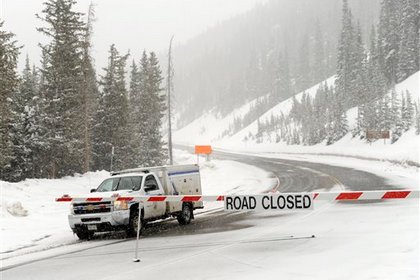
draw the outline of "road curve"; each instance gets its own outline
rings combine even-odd
[[[389,183],[383,178],[368,172],[351,168],[304,161],[263,157],[257,156],[236,154],[218,151],[214,151],[212,158],[238,161],[246,164],[253,165],[272,173],[279,178],[280,183],[278,191],[283,192],[308,192],[319,189],[323,189],[328,190],[335,186],[344,189],[354,191],[381,190],[400,189]]]

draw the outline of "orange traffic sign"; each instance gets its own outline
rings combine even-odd
[[[195,154],[207,154],[207,155],[212,153],[212,147],[209,145],[196,145],[195,148]]]

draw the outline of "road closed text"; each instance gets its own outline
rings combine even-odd
[[[283,211],[290,211],[309,210],[313,209],[313,202],[312,195],[303,193],[304,194],[280,194],[268,195],[226,196],[224,200],[225,211],[247,211],[251,210],[260,211],[268,211],[272,210]]]

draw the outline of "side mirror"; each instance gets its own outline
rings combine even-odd
[[[96,189],[92,189],[91,188],[90,193],[96,192]]]

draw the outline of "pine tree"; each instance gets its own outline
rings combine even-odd
[[[367,77],[368,68],[367,63],[367,58],[364,49],[362,39],[361,28],[358,22],[355,41],[353,46],[352,57],[352,62],[355,82],[351,87],[353,92],[352,94],[349,106],[350,107],[366,103],[369,98],[368,84]]]
[[[380,106],[379,117],[380,121],[379,125],[379,130],[383,131],[387,131],[391,129],[393,121],[393,117],[391,112],[390,103],[390,99],[388,95],[386,94],[380,101]]]
[[[84,127],[79,124],[84,113],[82,103],[84,99],[82,94],[84,85],[83,80],[83,51],[86,26],[82,19],[82,14],[74,11],[75,0],[49,0],[44,3],[43,17],[38,16],[47,26],[37,29],[52,40],[48,44],[42,46],[43,59],[41,72],[43,79],[40,90],[44,98],[44,119],[45,135],[41,135],[46,140],[44,164],[49,177],[54,177],[67,175],[82,171],[83,161],[83,149]]]
[[[403,129],[404,131],[408,131],[412,125],[413,121],[414,113],[414,105],[411,98],[411,94],[407,91],[406,92],[405,97],[403,93],[402,96],[403,104],[402,108],[401,115],[403,125]]]
[[[130,162],[132,166],[136,167],[140,165],[141,147],[140,148],[142,136],[144,132],[143,118],[141,105],[142,99],[141,95],[145,92],[142,87],[142,77],[137,65],[133,59],[130,76],[129,95],[129,102],[130,114],[129,119],[130,123],[129,124],[132,134],[130,146],[132,151],[132,155]]]
[[[415,121],[415,132],[418,136],[420,133],[420,103],[418,102],[416,102],[415,107],[415,114],[416,112]]]
[[[383,72],[389,84],[393,85],[398,82],[397,75],[397,70],[399,58],[399,48],[401,37],[401,32],[399,18],[400,20],[400,1],[390,0],[383,0],[381,4],[380,21],[378,31],[378,49],[379,61]]]
[[[347,120],[346,116],[342,102],[336,94],[335,94],[332,102],[334,102],[334,106],[329,114],[329,122],[327,126],[327,145],[333,144],[347,134],[348,128]]]
[[[82,73],[81,94],[82,101],[80,104],[80,111],[82,112],[80,120],[80,124],[82,125],[83,133],[82,147],[81,148],[83,155],[83,168],[82,170],[84,173],[90,170],[93,162],[93,150],[92,145],[94,114],[97,106],[99,95],[98,87],[96,79],[96,74],[93,63],[93,60],[90,53],[91,45],[91,37],[93,32],[94,10],[92,2],[89,7],[87,25],[84,36],[83,43],[83,48],[81,66]]]
[[[0,180],[13,180],[11,163],[14,159],[13,148],[13,135],[11,129],[15,115],[12,109],[13,101],[12,99],[18,87],[18,77],[16,72],[17,60],[19,53],[19,49],[16,45],[16,41],[13,40],[14,34],[2,30],[4,22],[0,21]]]
[[[356,29],[353,24],[353,17],[347,0],[343,0],[342,17],[342,28],[338,45],[337,68],[336,91],[340,99],[344,100],[343,104],[344,108],[349,108],[358,104],[358,91],[357,86],[364,86],[362,75],[363,75],[362,60],[363,62],[363,51],[360,28]]]
[[[290,76],[288,63],[287,59],[287,55],[283,55],[281,52],[278,57],[277,65],[276,70],[276,75],[277,77],[274,84],[275,101],[272,103],[275,104],[284,100],[290,96],[292,92],[292,88]]]
[[[401,0],[401,16],[399,24],[400,36],[398,60],[397,81],[402,81],[412,74],[419,70],[419,35],[420,21],[419,22],[420,13],[419,15],[420,5],[418,0]]]
[[[164,147],[165,143],[163,140],[161,132],[162,120],[166,110],[166,101],[165,96],[162,91],[161,84],[163,79],[157,58],[154,52],[151,52],[146,60],[147,57],[144,52],[141,63],[142,81],[144,89],[144,94],[141,95],[141,102],[143,120],[142,121],[145,128],[142,132],[141,145],[140,165],[147,166],[161,165],[166,162],[167,154]]]
[[[380,64],[375,27],[373,25],[370,36],[369,59],[368,57],[366,78],[367,84],[367,90],[368,94],[366,95],[367,99],[366,101],[369,102],[377,99],[382,97],[388,90],[386,79],[383,74]]]
[[[16,117],[13,124],[14,132],[14,150],[15,158],[12,163],[15,179],[19,180],[30,177],[36,177],[36,167],[38,163],[38,158],[40,150],[39,133],[40,118],[38,88],[38,80],[35,68],[30,66],[29,58],[27,56],[25,67],[22,74],[21,82],[13,100],[13,107],[16,113]]]
[[[325,127],[327,122],[327,114],[328,104],[329,90],[328,85],[325,83],[318,88],[317,93],[314,99],[314,111],[315,129],[314,129],[317,135],[316,138],[316,143],[322,142],[325,139],[326,135]]]
[[[111,45],[109,53],[108,66],[104,69],[105,75],[101,77],[100,83],[102,90],[97,112],[94,131],[95,167],[97,169],[109,169],[111,158],[111,149],[115,151],[113,158],[114,170],[122,169],[130,167],[128,157],[130,156],[128,152],[130,142],[131,132],[128,128],[129,119],[128,96],[125,81],[125,66],[128,55],[121,56],[115,47],[115,45]]]
[[[403,126],[401,109],[405,106],[403,100],[399,100],[396,93],[395,88],[392,88],[391,93],[391,100],[390,113],[392,121],[392,125],[391,132],[392,132],[391,143],[395,142],[399,139],[403,132],[404,127]]]
[[[314,83],[318,83],[326,78],[328,74],[325,55],[324,37],[321,28],[319,20],[316,20],[314,38],[314,47],[313,45],[314,51],[313,50],[314,56],[314,60],[313,64],[311,68],[313,73],[312,74],[314,81]]]

